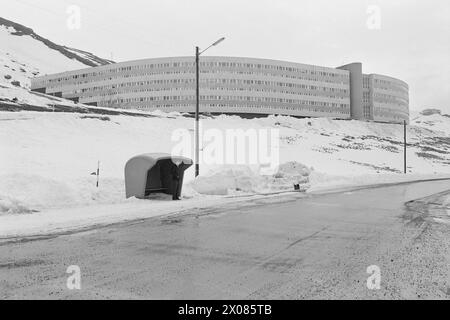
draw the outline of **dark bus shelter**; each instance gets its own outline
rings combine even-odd
[[[178,166],[179,170],[179,186],[177,196],[180,196],[182,183],[183,183],[184,171],[193,164],[192,160],[185,157],[173,156],[169,154],[159,153],[149,153],[136,156],[128,160],[125,166],[125,179],[126,197],[146,198],[153,193],[164,193],[172,195],[176,187],[171,172],[174,165]]]

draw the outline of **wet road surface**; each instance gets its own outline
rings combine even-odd
[[[429,298],[450,299],[450,228],[448,224],[436,223],[426,206],[405,205],[406,202],[450,190],[450,181],[416,183],[299,198],[281,197],[278,203],[255,202],[254,206],[219,208],[182,215],[155,218],[42,240],[0,244],[0,299],[48,298],[53,299],[101,299],[105,298],[146,299],[362,299],[424,299]],[[69,275],[65,272],[70,265],[79,265],[81,273],[81,290],[69,290],[66,285]],[[367,286],[367,268],[374,265],[380,268],[380,289],[369,290]]]

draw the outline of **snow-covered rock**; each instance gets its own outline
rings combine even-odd
[[[432,108],[428,109],[425,109],[419,113],[424,116],[428,116],[436,114],[441,115],[441,110],[439,109]]]

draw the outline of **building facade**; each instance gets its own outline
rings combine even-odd
[[[361,63],[356,63],[336,68],[332,68],[265,59],[230,57],[212,57],[206,56],[200,58],[200,97],[201,111],[205,113],[225,113],[249,116],[279,114],[303,117],[326,117],[340,119],[370,120],[388,122],[399,122],[408,119],[408,88],[406,83],[393,78],[375,75],[363,75]],[[40,92],[73,100],[82,103],[101,107],[130,108],[151,111],[156,110],[186,112],[195,112],[195,59],[191,57],[173,57],[140,60],[118,63],[39,77],[32,79],[31,90]],[[368,84],[368,88],[364,87],[363,82]],[[369,102],[365,102],[366,95]]]
[[[369,96],[371,108],[371,118],[369,119],[379,122],[401,122],[404,120],[409,120],[409,88],[407,84],[400,80],[386,76],[374,74],[368,76],[370,88]]]

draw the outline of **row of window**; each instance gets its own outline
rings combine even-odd
[[[378,105],[374,105],[373,111],[375,116],[376,115],[380,116],[382,115],[386,116],[398,114],[397,115],[409,116],[409,109],[407,108],[397,108],[393,109],[392,107],[388,106]]]
[[[195,71],[191,70],[173,69],[175,70],[154,71],[134,72],[111,75],[109,75],[99,78],[96,76],[88,77],[86,74],[53,78],[41,81],[37,86],[66,85],[78,85],[97,82],[122,78],[150,76],[175,75],[188,74],[192,75]],[[268,72],[247,70],[232,70],[204,69],[200,71],[203,74],[224,74],[247,75],[254,75],[295,79],[321,82],[326,83],[345,84],[349,84],[349,75],[340,75],[331,78],[318,75],[323,72],[297,73],[288,74],[286,73],[276,74]]]
[[[129,94],[156,92],[166,92],[170,93],[177,92],[186,92],[185,96],[194,90],[191,88],[169,88],[151,89],[147,88],[143,89],[136,89],[135,88],[128,90],[122,90],[112,89],[94,93],[89,93],[79,94],[78,90],[63,93],[65,97],[76,95],[82,98],[87,98],[92,99],[98,97],[106,97],[110,96],[112,97],[120,95]],[[349,101],[349,97],[345,96],[336,96],[331,94],[321,93],[319,94],[313,91],[296,92],[284,90],[267,90],[255,89],[235,88],[211,87],[210,90],[218,91],[231,92],[247,92],[245,93],[253,92],[259,94],[278,94],[298,96],[309,97],[326,98],[328,99]]]
[[[318,94],[314,92],[310,91],[300,92],[296,92],[284,90],[264,90],[256,89],[234,88],[230,89],[221,87],[216,87],[208,89],[218,91],[223,91],[227,93],[236,92],[244,92],[248,93],[253,92],[259,94],[278,94],[298,96],[324,98],[338,100],[343,100],[347,101],[351,98],[342,96],[337,96],[330,94],[326,94],[322,93]],[[192,92],[193,90],[189,88],[178,88],[174,89],[166,88],[160,89],[143,89],[121,90],[114,90],[105,91],[97,93],[89,94],[84,94],[79,97],[85,98],[89,98],[110,96],[114,96],[128,94],[144,93],[153,92],[187,92]],[[63,95],[66,97],[77,93],[73,92],[68,92]]]
[[[389,122],[387,121],[398,120],[408,120],[409,115],[401,115],[389,113],[377,113],[375,114],[374,115],[374,120],[379,120]],[[378,118],[383,118],[385,119],[380,119]]]
[[[407,106],[409,105],[408,100],[401,97],[383,94],[378,93],[374,93],[373,96],[375,102],[389,103],[392,104],[406,105]]]
[[[208,95],[204,95],[199,98],[204,101],[239,101],[254,102],[277,103],[283,103],[300,105],[305,106],[314,106],[321,107],[340,108],[347,109],[351,106],[347,103],[335,103],[319,101],[309,100],[292,99],[269,97],[236,96]],[[122,98],[117,99],[117,103],[134,103],[138,102],[159,101],[195,101],[195,96],[159,96],[157,97],[144,97]]]
[[[407,99],[409,98],[409,93],[407,90],[399,88],[400,87],[389,87],[391,88],[383,87],[385,88],[378,87],[374,87],[373,90],[375,92],[382,94],[392,95],[400,97]]]
[[[408,87],[405,86],[396,82],[387,82],[383,84],[381,84],[375,80],[374,82],[373,89],[375,91],[395,92],[395,93],[403,96],[408,97],[408,93],[409,91]]]
[[[386,80],[381,79],[377,78],[374,78],[374,84],[377,86],[382,86],[386,87],[399,86],[405,89],[407,89],[407,86],[401,82],[400,81]]]
[[[311,85],[288,82],[246,79],[224,79],[201,79],[200,84],[207,85],[211,85],[218,84],[234,86],[249,86],[253,85],[271,87],[281,87],[311,90],[338,93],[345,95],[350,94],[348,89],[337,88],[326,86]],[[76,93],[99,91],[111,89],[127,87],[150,86],[154,86],[169,85],[173,86],[180,85],[192,85],[192,90],[195,83],[195,79],[159,79],[155,80],[139,81],[125,82],[116,84],[88,87],[90,88],[75,89]]]
[[[363,76],[363,88],[365,89],[369,89],[370,87],[370,78],[367,76]]]
[[[338,77],[343,74],[331,68],[329,71],[319,70],[323,68],[321,67],[312,66],[292,67],[272,64],[254,63],[238,62],[216,61],[200,61],[200,67],[221,68],[232,68],[266,70],[285,72],[292,72],[305,74],[318,75],[324,77]],[[185,61],[181,62],[152,63],[144,64],[139,64],[128,66],[123,66],[121,67],[115,64],[108,66],[109,68],[102,70],[93,70],[92,72],[88,72],[71,76],[74,79],[90,77],[95,77],[100,75],[104,75],[112,73],[119,73],[128,71],[139,70],[165,69],[174,68],[189,68],[193,69],[195,65],[194,61]],[[63,79],[67,81],[71,77],[64,77]]]
[[[252,104],[254,105],[230,104],[216,104],[212,103],[210,104],[203,104],[202,107],[221,108],[233,108],[238,109],[234,112],[242,112],[242,109],[262,109],[266,110],[269,109],[268,112],[275,112],[279,110],[298,111],[316,113],[326,113],[339,114],[346,115],[346,117],[350,116],[350,110],[340,110],[320,108],[311,108],[300,106],[277,106],[276,108],[258,105]],[[165,104],[144,105],[136,106],[136,109],[145,110],[151,110],[169,108],[175,108],[179,110],[183,108],[187,108],[192,109],[192,104],[176,103],[169,103]]]

